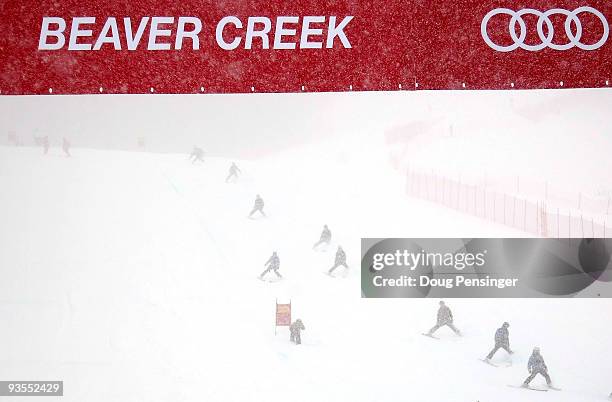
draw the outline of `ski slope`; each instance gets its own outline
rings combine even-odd
[[[224,184],[231,159],[208,158],[204,164],[190,164],[186,155],[74,149],[72,158],[64,158],[56,147],[45,157],[38,148],[0,148],[0,324],[0,379],[64,380],[64,401],[147,401],[339,401],[366,402],[389,401],[531,401],[580,402],[603,401],[612,390],[611,300],[447,300],[465,337],[458,338],[446,329],[439,330],[440,341],[420,336],[434,324],[438,300],[360,299],[359,250],[361,237],[437,237],[520,236],[524,233],[404,196],[404,178],[390,167],[382,135],[362,137],[351,143],[341,136],[293,147],[281,153],[237,162],[244,173],[236,183]],[[508,388],[508,384],[520,384],[527,375],[526,363],[533,346],[540,346],[554,382],[564,391],[537,392]],[[504,321],[510,322],[513,367],[496,369],[479,361],[491,349],[494,330]],[[301,347],[290,344],[286,327],[274,332],[274,302],[293,302],[294,318],[301,318],[306,326]],[[276,249],[285,280],[275,283],[258,281],[264,262]],[[323,273],[331,267],[337,244],[345,249],[351,269],[345,277],[331,278]],[[324,223],[330,226],[334,242],[326,251],[312,251]],[[267,218],[247,219],[256,194],[263,196]]]

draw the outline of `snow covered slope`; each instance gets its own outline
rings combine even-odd
[[[460,401],[602,401],[612,390],[611,300],[448,300],[464,337],[459,339],[442,328],[439,341],[419,335],[433,325],[438,300],[360,299],[359,252],[360,237],[521,236],[519,232],[404,196],[403,178],[390,168],[382,135],[349,142],[343,136],[255,160],[237,162],[245,174],[234,184],[223,183],[231,160],[209,157],[204,164],[191,164],[185,155],[75,149],[69,159],[53,148],[46,158],[35,148],[0,148],[0,379],[64,380],[65,401],[267,401],[426,401],[437,402]],[[527,374],[525,364],[532,346],[540,346],[554,380],[564,391],[539,393],[509,388],[507,384],[520,384]],[[491,349],[493,332],[504,321],[511,322],[511,344],[517,352],[510,368],[496,369],[477,361]],[[294,317],[304,320],[303,346],[290,345],[285,327],[274,334],[274,300],[293,302]],[[284,281],[270,284],[256,279],[273,250],[279,253]],[[332,265],[336,245],[345,248],[351,268],[346,277],[332,278],[323,273]],[[326,252],[311,249],[325,223],[333,232],[333,244]],[[247,219],[256,193],[265,199],[268,218]]]

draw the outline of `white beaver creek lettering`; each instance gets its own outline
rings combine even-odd
[[[184,40],[190,40],[193,51],[200,48],[199,34],[202,28],[202,24],[199,18],[186,16],[176,18],[172,17],[143,17],[138,21],[135,31],[130,17],[123,18],[121,31],[116,17],[108,17],[97,33],[94,40],[94,31],[97,21],[95,17],[72,17],[70,32],[68,39],[68,50],[79,51],[100,50],[103,45],[107,44],[117,50],[122,50],[124,42],[127,50],[136,50],[139,46],[146,28],[149,27],[147,45],[147,50],[161,50],[182,49]],[[44,17],[42,21],[38,50],[58,50],[65,47],[67,21],[59,17]],[[173,42],[168,40],[172,35],[175,30],[175,38]],[[123,42],[119,32],[124,34]]]
[[[67,19],[59,17],[43,17],[41,26],[38,50],[58,50],[66,48],[72,51],[98,51],[105,45],[116,50],[137,50],[143,44],[147,50],[181,50],[184,45],[194,50],[200,50],[200,36],[203,24],[199,18],[191,16],[172,17],[168,16],[143,17],[138,20],[133,20],[129,17],[122,18],[110,17],[103,20],[88,16]],[[225,50],[233,50],[242,46],[246,49],[311,49],[332,48],[336,46],[352,48],[345,31],[353,16],[338,17],[334,16],[278,16],[273,20],[267,17],[259,16],[248,17],[245,25],[238,17],[228,16],[221,19],[216,26],[215,39],[218,46]]]
[[[337,16],[307,16],[303,17],[293,16],[278,16],[274,24],[270,18],[261,16],[252,16],[247,19],[243,46],[242,44],[243,36],[240,32],[244,30],[244,23],[236,16],[226,16],[219,21],[216,30],[216,41],[221,48],[227,50],[234,50],[242,45],[245,49],[252,49],[256,38],[260,49],[270,49],[270,37],[273,36],[272,49],[295,49],[299,44],[299,48],[319,49],[323,47],[323,27],[328,26],[325,41],[325,48],[333,48],[337,39],[344,48],[351,48],[351,44],[344,30],[354,17],[346,16],[339,22]],[[228,34],[230,29],[239,33]],[[274,25],[274,34],[270,33]],[[298,36],[298,27],[301,32]]]

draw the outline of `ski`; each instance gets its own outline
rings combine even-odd
[[[282,278],[274,279],[268,279],[257,276],[259,277],[257,277],[260,281],[270,283],[274,283],[282,281]]]
[[[423,333],[421,334],[424,336],[428,337],[438,340],[441,339],[431,334]]]
[[[478,359],[486,364],[487,364],[497,368],[504,368],[511,367],[512,365],[511,363],[499,364],[494,363],[489,360],[485,359]]]
[[[546,392],[549,390],[547,389],[535,388],[527,386],[520,386],[512,385],[508,385],[508,387],[516,388],[521,389],[536,391]]]
[[[333,278],[344,278],[348,277],[348,272],[342,273],[338,275],[334,275],[334,273],[330,273],[327,271],[323,271],[324,274]]]

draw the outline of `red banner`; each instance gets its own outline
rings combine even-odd
[[[298,0],[246,1],[242,0],[165,2],[152,0],[89,2],[71,0],[30,2],[10,0],[1,4],[0,69],[0,90],[2,94],[157,93],[217,93],[443,89],[506,89],[576,87],[607,87],[612,79],[612,48],[608,40],[612,13],[612,2],[595,0],[586,4],[571,0],[519,2],[497,0],[493,1],[355,0],[330,1]]]
[[[276,303],[276,326],[291,326],[291,304],[280,304]]]

